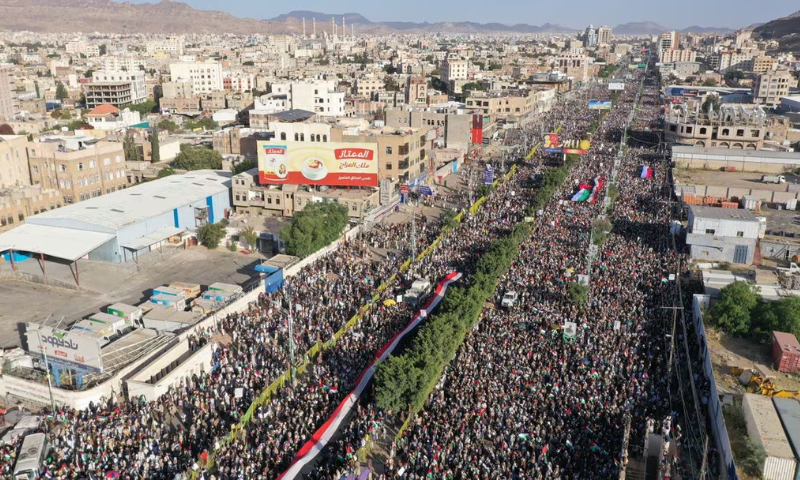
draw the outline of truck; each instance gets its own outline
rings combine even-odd
[[[516,302],[518,298],[518,293],[515,291],[508,291],[503,295],[501,302],[501,306],[504,308],[509,308],[513,307]]]
[[[785,176],[781,175],[763,175],[761,179],[762,184],[763,183],[768,183],[781,184],[786,183],[786,181]]]
[[[791,262],[788,267],[776,267],[777,273],[784,275],[792,275],[800,273],[800,267],[798,267],[797,263]]]

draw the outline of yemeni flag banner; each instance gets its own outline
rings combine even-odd
[[[644,179],[648,179],[653,177],[653,170],[650,166],[642,165],[641,167],[641,171],[640,178]]]
[[[312,462],[327,444],[353,409],[377,370],[378,363],[385,360],[394,350],[403,338],[429,316],[442,300],[450,284],[459,280],[463,275],[459,272],[451,272],[438,283],[433,296],[422,309],[415,314],[410,323],[383,346],[371,363],[361,374],[357,380],[354,390],[344,398],[328,419],[299,450],[289,468],[279,476],[277,480],[289,480],[300,476],[303,469]]]
[[[601,190],[603,186],[603,182],[602,177],[599,176],[594,179],[594,186],[589,197],[587,201],[591,203],[595,203],[598,195]]]

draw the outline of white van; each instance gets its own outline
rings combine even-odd
[[[35,433],[25,437],[18,456],[14,470],[13,478],[17,480],[30,480],[40,478],[39,473],[47,456],[49,449],[49,443],[44,433]]]

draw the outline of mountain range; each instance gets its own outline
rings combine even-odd
[[[778,51],[787,52],[796,52],[800,51],[800,11],[790,15],[768,22],[756,27],[753,32],[757,38],[765,40],[777,40],[779,43]]]
[[[498,23],[456,22],[374,22],[357,13],[331,14],[307,11],[295,11],[265,20],[237,17],[225,12],[196,9],[182,2],[163,0],[157,3],[135,3],[106,0],[0,0],[0,29],[46,32],[89,32],[129,34],[134,33],[180,34],[185,33],[282,34],[302,34],[304,17],[307,32],[311,33],[315,20],[318,32],[329,31],[332,17],[340,31],[343,16],[348,30],[352,28],[359,32],[383,33],[573,33],[579,29],[549,23],[539,26],[520,23],[512,25]],[[636,22],[616,26],[614,33],[620,35],[653,35],[669,29],[651,22]],[[690,27],[687,31],[702,33],[714,31],[724,33],[730,29],[716,28]]]

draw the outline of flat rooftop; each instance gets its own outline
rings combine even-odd
[[[217,194],[229,191],[230,173],[210,170],[200,170],[181,175],[175,175],[155,180],[29,217],[26,220],[28,224],[39,225],[65,226],[80,229],[80,223],[108,233],[113,233],[123,228]]]
[[[751,211],[744,209],[736,209],[695,205],[691,205],[689,208],[694,213],[695,217],[716,219],[723,220],[731,220],[759,222],[757,218]]]

